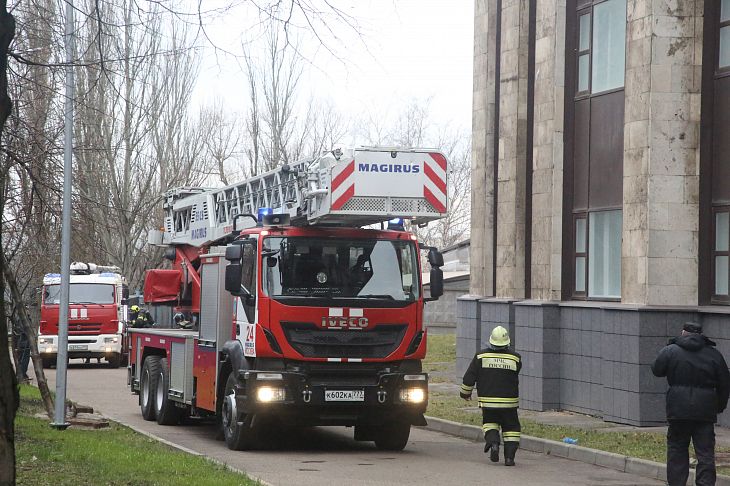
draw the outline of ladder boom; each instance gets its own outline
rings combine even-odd
[[[409,219],[414,223],[421,224],[444,217],[447,211],[447,162],[445,156],[438,151],[427,149],[379,147],[360,147],[355,149],[328,152],[319,157],[300,161],[222,188],[179,187],[166,192],[163,206],[165,213],[164,235],[159,243],[198,246],[208,245],[229,235],[233,229],[235,216],[245,214],[257,215],[259,208],[270,208],[272,212],[289,214],[294,225],[324,224],[346,226],[365,226],[398,217]],[[255,223],[248,218],[238,218],[236,229],[251,228]]]

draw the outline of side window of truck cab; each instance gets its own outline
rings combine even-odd
[[[241,299],[249,322],[253,322],[255,311],[257,289],[256,278],[256,244],[247,244],[242,247],[243,252],[241,262],[242,277],[241,282],[244,287],[250,291],[252,295]]]

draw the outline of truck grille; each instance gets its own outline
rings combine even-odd
[[[402,342],[407,328],[407,324],[381,324],[376,326],[371,330],[364,331],[358,330],[324,330],[311,323],[282,322],[281,325],[287,340],[292,347],[303,356],[307,357],[358,358],[384,358],[393,352]]]
[[[101,330],[101,323],[85,323],[68,323],[68,331],[69,335],[82,335],[99,334]]]

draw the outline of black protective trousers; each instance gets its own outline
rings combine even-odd
[[[506,458],[514,459],[519,445],[521,427],[518,416],[518,408],[482,408],[483,420],[483,431],[485,435],[485,442],[498,445],[500,442],[500,428],[504,444],[504,453]]]
[[[715,442],[714,423],[708,422],[681,420],[670,420],[667,435],[667,479],[669,486],[685,486],[689,475],[689,445],[691,440],[693,444],[698,463],[696,467],[696,486],[714,486],[716,482],[715,453],[714,454]]]

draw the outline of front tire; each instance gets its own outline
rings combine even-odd
[[[377,448],[381,450],[392,451],[402,451],[406,446],[408,442],[411,428],[410,423],[406,422],[393,422],[385,424],[378,430],[374,441]]]
[[[42,365],[44,369],[49,369],[56,366],[56,359],[54,358],[42,358]]]
[[[243,416],[241,422],[238,421],[239,414],[237,412],[235,401],[235,386],[238,382],[232,372],[227,379],[223,399],[223,404],[221,414],[221,423],[224,439],[229,449],[238,451],[252,449],[257,442],[256,437],[256,428],[251,426],[251,417]]]
[[[144,419],[148,421],[152,421],[156,419],[155,410],[155,394],[157,387],[157,382],[160,371],[160,364],[161,358],[158,356],[148,356],[144,361],[140,381],[140,393],[139,397],[141,412]]]
[[[177,425],[180,419],[181,411],[169,397],[169,385],[170,377],[168,367],[168,359],[163,357],[160,361],[160,369],[157,378],[155,398],[155,414],[158,424],[163,425]]]

